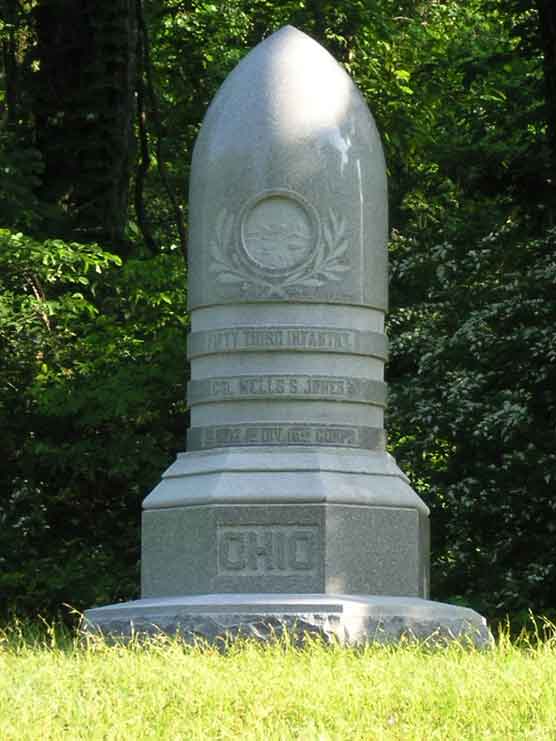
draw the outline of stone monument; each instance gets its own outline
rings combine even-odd
[[[308,631],[350,643],[372,640],[396,640],[406,631],[418,637],[467,635],[479,646],[490,640],[484,619],[471,610],[429,601],[428,511],[386,449],[383,419],[386,396],[383,370],[388,348],[383,325],[387,304],[387,190],[385,164],[379,133],[362,97],[342,67],[312,39],[288,25],[257,46],[227,78],[209,108],[194,148],[190,187],[189,305],[191,311],[189,404],[192,412],[187,446],[144,502],[142,541],[142,600],[87,610],[87,625],[112,633],[161,630],[214,639],[229,634],[267,636],[282,629]]]

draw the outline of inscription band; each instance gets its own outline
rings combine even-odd
[[[287,424],[281,423],[245,424],[196,427],[189,429],[187,435],[187,450],[201,450],[220,447],[274,445],[315,445],[329,447],[343,447],[381,450],[385,450],[385,433],[383,429],[365,426],[307,424],[295,423]]]
[[[280,375],[245,375],[192,380],[188,386],[188,400],[191,405],[211,402],[279,398],[284,399],[323,400],[372,403],[381,406],[386,405],[386,384],[381,381],[353,377],[309,375]]]
[[[226,352],[277,351],[330,352],[355,354],[375,357],[386,360],[388,349],[387,337],[383,333],[343,329],[331,329],[320,327],[278,326],[263,327],[245,326],[207,331],[193,332],[189,335],[188,346],[188,357],[193,358],[204,355]]]

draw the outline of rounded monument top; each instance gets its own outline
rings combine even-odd
[[[378,131],[364,99],[342,66],[317,42],[293,26],[284,26],[250,51],[226,79],[209,107],[194,149],[190,189],[190,307],[265,300],[362,305],[385,310],[387,298],[386,237],[387,225],[387,203],[385,161]]]

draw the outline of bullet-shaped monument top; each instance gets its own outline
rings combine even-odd
[[[191,308],[228,303],[293,301],[363,306],[385,311],[387,302],[387,195],[384,156],[376,125],[358,89],[340,65],[317,42],[291,26],[284,27],[252,50],[226,79],[209,108],[194,149],[190,186],[190,265],[189,298]]]

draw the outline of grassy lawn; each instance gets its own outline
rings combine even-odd
[[[501,638],[493,650],[481,652],[454,647],[432,650],[412,645],[400,647],[372,647],[358,651],[313,643],[301,651],[285,644],[263,647],[253,644],[233,647],[226,655],[207,648],[191,648],[178,641],[161,637],[146,644],[111,645],[95,638],[85,643],[51,630],[38,639],[14,626],[0,633],[0,737],[1,741],[57,739],[304,739],[360,739],[441,740],[482,739],[552,741],[556,738],[556,633],[540,642]]]

